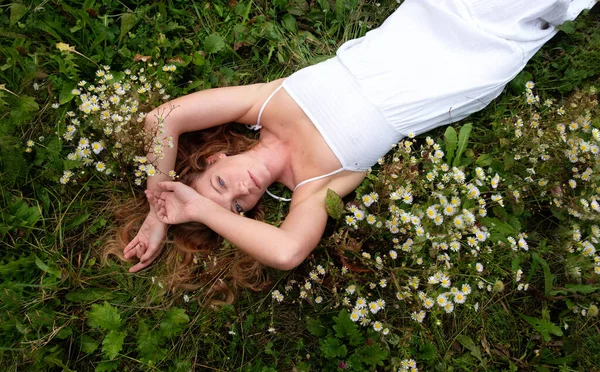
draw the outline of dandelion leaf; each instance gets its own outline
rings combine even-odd
[[[445,147],[447,160],[448,164],[452,162],[457,145],[458,141],[458,137],[455,129],[451,126],[448,126],[444,134]]]
[[[477,358],[480,362],[483,362],[480,348],[479,348],[469,336],[463,335],[459,335],[455,338],[460,344],[468,350],[470,351],[471,355],[472,355]]]
[[[553,282],[555,278],[555,275],[551,273],[550,267],[547,261],[542,258],[538,253],[534,252],[532,254],[533,261],[537,263],[542,267],[544,276],[544,285],[545,283],[544,293],[546,296],[550,296],[552,290]],[[543,242],[539,245],[544,245],[545,243]]]
[[[341,197],[334,191],[328,188],[327,192],[326,197],[325,203],[326,201],[326,210],[329,216],[337,220],[342,219],[343,207],[343,203]]]
[[[458,143],[455,157],[452,165],[456,167],[460,165],[461,157],[467,147],[468,142],[472,129],[472,123],[467,123],[461,127],[458,137]]]
[[[541,334],[545,341],[548,342],[552,340],[550,334],[557,336],[562,336],[563,334],[561,328],[553,323],[549,320],[545,319],[540,319],[522,314],[519,313],[519,315]]]
[[[91,310],[87,313],[88,319],[88,324],[95,328],[100,328],[106,330],[112,330],[116,331],[120,329],[123,322],[120,316],[118,309],[105,301],[102,305],[94,304],[92,305]]]

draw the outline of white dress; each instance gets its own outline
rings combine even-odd
[[[294,73],[284,81],[283,87],[310,118],[341,163],[344,170],[366,170],[404,136],[423,133],[436,127],[457,121],[483,108],[501,93],[506,84],[522,70],[530,58],[557,32],[556,26],[573,19],[584,9],[592,7],[597,1],[593,0],[406,0],[380,27],[367,33],[364,37],[346,42],[339,48],[336,57]]]

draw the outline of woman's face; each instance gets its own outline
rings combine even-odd
[[[245,154],[230,156],[223,154],[219,154],[214,161],[190,186],[195,189],[198,193],[231,211],[238,214],[252,209],[256,204],[265,191],[268,186],[269,174],[266,167],[255,159]]]

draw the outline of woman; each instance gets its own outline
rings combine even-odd
[[[556,26],[575,17],[584,9],[592,6],[596,0],[478,0],[407,0],[381,26],[359,39],[346,42],[332,59],[301,70],[287,78],[263,84],[213,89],[178,98],[148,115],[146,127],[150,131],[170,108],[174,108],[165,120],[165,135],[177,139],[181,134],[233,122],[262,127],[259,142],[248,151],[232,156],[217,151],[205,160],[209,165],[204,172],[188,179],[187,184],[167,181],[168,177],[161,175],[149,179],[146,194],[151,204],[151,209],[136,236],[125,248],[125,258],[140,260],[129,271],[136,272],[150,265],[160,253],[168,225],[194,221],[205,225],[262,264],[284,270],[297,267],[317,245],[326,225],[327,215],[324,204],[327,188],[343,196],[348,195],[362,182],[366,170],[400,140],[461,119],[485,106],[500,94],[506,84],[519,73],[539,48],[557,32]],[[293,191],[289,213],[279,228],[241,215],[252,209],[270,184],[280,182]],[[171,148],[157,164],[163,175],[175,167],[176,150]]]

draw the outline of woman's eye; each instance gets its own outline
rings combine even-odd
[[[226,186],[224,181],[219,177],[218,178],[218,182],[221,187],[225,188]]]
[[[242,207],[236,202],[235,204],[235,208],[237,213],[243,213],[244,211]]]

